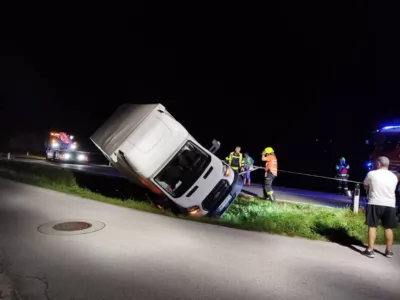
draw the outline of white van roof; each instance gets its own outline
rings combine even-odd
[[[122,143],[124,143],[129,136],[152,111],[157,110],[161,110],[169,114],[162,104],[141,104],[137,105],[133,104],[123,104],[117,108],[117,109],[97,131],[90,138],[94,143],[105,155],[110,156],[118,149]]]

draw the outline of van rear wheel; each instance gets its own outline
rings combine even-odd
[[[152,205],[160,209],[163,209],[164,205],[164,201],[158,197],[154,195],[150,195],[146,193],[145,195],[146,199],[147,202]]]

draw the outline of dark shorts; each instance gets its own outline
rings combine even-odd
[[[397,225],[396,208],[376,205],[367,205],[366,216],[366,220],[365,224],[369,227],[373,227],[374,228],[378,227],[380,221],[382,222],[382,226],[386,229],[393,229],[397,227]]]

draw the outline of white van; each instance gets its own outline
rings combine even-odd
[[[241,177],[226,164],[213,154],[219,149],[219,142],[213,140],[213,145],[209,151],[198,143],[180,123],[160,104],[148,104],[140,105],[126,104],[119,107],[113,115],[91,136],[91,140],[102,152],[114,167],[123,173],[131,181],[145,186],[158,196],[167,197],[169,203],[175,205],[182,212],[192,215],[216,217],[220,217],[231,204],[241,191],[243,184]]]

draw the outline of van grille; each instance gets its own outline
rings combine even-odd
[[[229,190],[230,186],[228,181],[224,179],[223,179],[219,181],[219,182],[215,187],[204,200],[202,204],[203,209],[210,212],[214,212],[226,197],[229,193]]]

